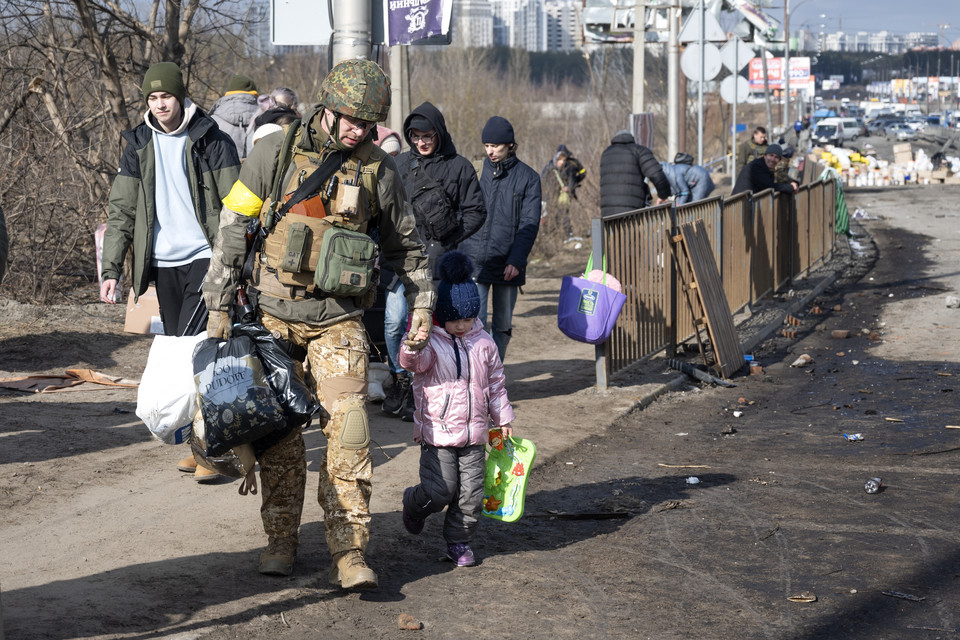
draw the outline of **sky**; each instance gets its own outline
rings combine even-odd
[[[952,25],[943,29],[944,36],[951,43],[960,40],[960,0],[789,0],[791,33],[800,28],[806,28],[819,33],[821,24],[825,25],[822,30],[827,34],[841,30],[847,33],[853,33],[862,30],[870,32],[886,31],[902,35],[911,32],[931,32],[940,33],[942,23]],[[784,0],[775,0],[767,11],[782,21]],[[827,17],[820,18],[821,13]]]

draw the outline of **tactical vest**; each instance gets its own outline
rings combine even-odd
[[[372,221],[379,213],[377,190],[377,174],[383,156],[376,153],[377,147],[369,140],[359,145],[323,185],[317,194],[295,205],[274,225],[273,218],[279,208],[321,164],[321,154],[306,150],[294,143],[300,133],[301,125],[290,126],[281,148],[273,189],[261,207],[260,222],[269,232],[257,257],[252,282],[261,293],[279,298],[293,300],[325,296],[316,284],[318,263],[323,271],[321,256],[330,249],[324,246],[324,240],[336,242],[336,236],[344,231],[366,234]],[[355,283],[358,296],[365,296],[376,284],[374,275],[369,282],[364,279]]]

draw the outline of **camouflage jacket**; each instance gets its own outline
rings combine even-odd
[[[250,219],[258,216],[263,202],[270,196],[285,134],[278,132],[261,139],[243,164],[238,181],[227,198],[220,217],[220,231],[215,242],[209,270],[203,288],[205,301],[209,310],[229,310],[232,306],[247,250],[246,227]],[[380,162],[375,176],[377,201],[372,208],[374,215],[368,230],[379,242],[382,260],[391,266],[404,283],[409,308],[433,309],[436,295],[428,266],[428,258],[415,227],[415,221],[392,157],[384,153],[368,138],[358,146],[353,154],[362,153]],[[291,300],[260,293],[258,306],[266,312],[285,321],[300,321],[322,326],[363,314],[355,298],[319,297]],[[313,145],[321,150],[328,138],[327,134],[314,122]],[[321,160],[325,159],[332,150],[321,151]],[[292,162],[287,172],[297,170]],[[295,144],[304,144],[301,137]]]

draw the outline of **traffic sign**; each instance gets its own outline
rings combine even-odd
[[[682,43],[699,42],[701,35],[701,28],[700,11],[695,9],[690,15],[680,31],[678,37],[678,42]],[[704,11],[704,40],[720,42],[726,40],[726,35],[717,18],[710,11]]]
[[[739,37],[734,36],[723,45],[720,49],[721,58],[725,67],[734,73],[738,73],[755,55],[754,50],[743,42]]]
[[[720,91],[721,96],[726,102],[731,104],[744,102],[749,94],[750,88],[749,82],[740,75],[729,75],[721,82]]]
[[[694,82],[700,80],[700,44],[691,42],[686,48],[680,58],[681,69],[686,77]],[[703,81],[709,81],[716,77],[722,66],[720,51],[715,45],[705,41],[703,49],[703,64],[704,74]]]

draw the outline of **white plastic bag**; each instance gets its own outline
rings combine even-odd
[[[196,336],[156,336],[150,350],[146,367],[141,380],[138,391],[136,415],[143,421],[155,438],[167,444],[181,444],[187,440],[191,433],[193,419],[198,407],[197,392],[193,368],[193,352],[198,342],[206,339],[206,331]]]

